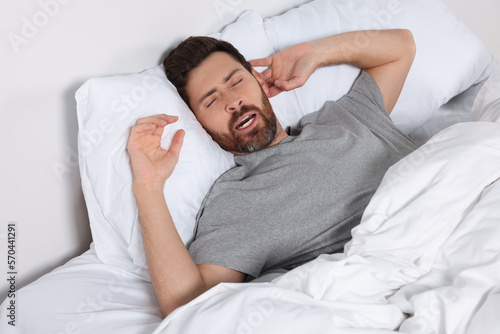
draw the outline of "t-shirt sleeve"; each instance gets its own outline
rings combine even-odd
[[[382,94],[377,84],[371,75],[365,71],[361,71],[360,75],[355,82],[349,93],[337,101],[338,105],[345,110],[373,132],[381,136],[388,138],[393,138],[395,142],[406,142],[413,146],[415,145],[412,140],[403,133],[393,122],[386,110]]]
[[[360,75],[354,84],[350,92],[338,101],[339,105],[365,126],[380,137],[384,138],[389,141],[402,152],[413,150],[418,147],[414,142],[395,125],[386,110],[382,94],[377,84],[371,75],[367,71],[362,71]]]
[[[262,270],[269,254],[265,238],[259,238],[255,235],[255,231],[250,231],[245,223],[230,219],[223,218],[219,221],[215,220],[212,213],[205,217],[201,217],[198,223],[198,227],[195,240],[191,244],[188,250],[195,264],[202,264],[206,263],[219,265],[254,277],[258,277]],[[210,210],[213,205],[208,208],[204,208],[211,212],[217,210]],[[219,208],[221,211],[225,208]]]
[[[386,119],[390,119],[386,110],[382,94],[377,84],[371,75],[365,71],[361,71],[361,73],[353,85],[349,93],[340,99],[338,103],[343,107],[349,111],[355,116],[361,116],[368,117],[373,116],[378,117],[382,116]],[[368,113],[375,113],[375,115],[365,115]]]
[[[380,127],[394,126],[386,110],[381,92],[378,86],[369,73],[362,71],[356,80],[348,94],[344,96],[337,101],[327,101],[320,110],[309,114],[303,117],[300,122],[298,128],[292,129],[290,133],[294,135],[300,132],[303,127],[308,124],[330,124],[342,122],[343,118],[342,114],[346,112],[370,129],[376,129]]]
[[[398,128],[395,125],[386,110],[382,94],[377,84],[371,75],[365,71],[361,71],[348,94],[344,96],[337,101],[330,101],[326,102],[322,109],[316,112],[307,115],[301,120],[300,127],[295,130],[299,134],[304,125],[309,124],[315,124],[319,125],[330,124],[343,124],[348,127],[348,123],[352,125],[349,119],[352,118],[356,120],[356,127],[360,125],[368,129],[373,133],[390,141],[396,146],[411,147],[416,148],[415,143]],[[295,134],[292,130],[290,134]]]

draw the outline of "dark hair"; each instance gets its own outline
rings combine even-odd
[[[168,79],[176,88],[179,94],[190,108],[189,97],[186,91],[186,84],[190,72],[204,61],[211,54],[218,51],[225,52],[231,56],[245,67],[250,73],[252,68],[249,63],[233,45],[227,42],[210,37],[200,36],[191,36],[182,42],[168,54],[163,63],[166,75]]]

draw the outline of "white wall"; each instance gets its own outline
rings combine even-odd
[[[472,31],[477,35],[494,55],[498,59],[500,60],[500,18],[500,1],[496,0],[442,0],[468,27]]]
[[[150,0],[146,1],[116,0],[101,1],[95,0],[25,0],[0,3],[0,114],[0,276],[7,273],[7,222],[17,222],[17,287],[19,288],[88,249],[91,239],[87,213],[81,190],[77,156],[77,123],[75,109],[74,92],[89,77],[136,72],[157,65],[170,48],[186,37],[214,32],[231,22],[246,8],[254,8],[263,16],[275,15],[306,0],[196,0],[178,1]],[[444,0],[483,40],[500,60],[500,44],[497,40],[499,4],[493,0],[468,1]],[[7,282],[0,279],[0,300],[4,299],[7,289]]]

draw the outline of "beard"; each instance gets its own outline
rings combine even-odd
[[[252,105],[245,105],[241,107],[239,111],[233,113],[230,121],[228,125],[228,133],[223,133],[208,131],[211,136],[223,149],[227,151],[241,154],[245,154],[257,151],[266,148],[272,143],[276,136],[277,132],[277,121],[270,102],[262,90],[262,108]],[[251,111],[255,112],[259,117],[259,123],[249,133],[238,133],[235,129],[236,123],[240,117],[246,113]]]

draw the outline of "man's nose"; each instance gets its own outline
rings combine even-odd
[[[233,113],[240,110],[240,109],[243,104],[243,100],[240,95],[233,93],[235,92],[228,92],[227,96],[226,97],[226,111],[230,113]]]

